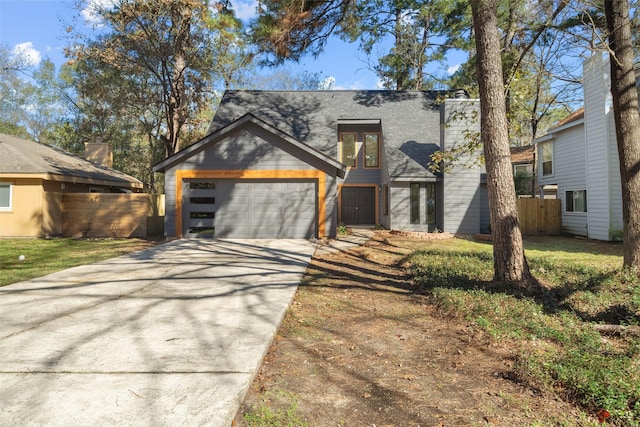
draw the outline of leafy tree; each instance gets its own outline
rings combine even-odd
[[[638,97],[634,67],[634,58],[629,10],[629,4],[627,0],[605,0],[605,12],[608,32],[609,46],[612,54],[610,59],[611,75],[611,86],[622,188],[623,216],[624,263],[625,267],[640,269],[640,114],[638,110]]]
[[[524,252],[524,247],[519,225],[515,191],[510,160],[510,156],[502,61],[497,16],[497,6],[494,0],[472,0],[471,4],[475,37],[476,41],[478,86],[480,91],[481,119],[481,139],[483,144],[487,173],[487,187],[489,196],[491,229],[493,238],[494,281],[522,282],[531,278]]]
[[[136,90],[135,96],[128,102],[139,101],[136,109],[126,104],[124,112],[137,115],[137,120],[146,124],[146,130],[152,131],[152,139],[161,141],[164,149],[164,156],[170,156],[184,145],[184,134],[202,126],[200,112],[210,107],[214,95],[212,90],[215,79],[222,79],[227,85],[243,62],[241,51],[234,48],[239,45],[241,26],[230,9],[228,1],[215,2],[216,14],[212,10],[207,0],[117,0],[114,5],[98,8],[97,13],[102,18],[103,28],[94,39],[85,40],[69,50],[70,56],[88,70],[94,70],[103,76],[108,87],[103,90],[106,97],[105,108],[119,90],[113,85]],[[148,118],[160,111],[161,121],[159,125],[148,123]],[[89,73],[83,73],[89,81],[97,79]],[[96,87],[86,83],[84,87],[88,90]],[[90,94],[96,100],[100,100],[100,94]]]

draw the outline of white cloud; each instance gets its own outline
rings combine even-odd
[[[19,44],[15,45],[13,49],[13,55],[23,58],[29,66],[35,66],[39,64],[42,58],[40,52],[34,48],[32,42],[26,42]]]
[[[114,6],[116,0],[88,0],[85,8],[81,10],[81,15],[84,19],[87,24],[96,26],[100,26],[102,23],[102,18],[98,12],[103,9],[109,8]]]
[[[231,2],[233,10],[235,11],[236,17],[244,21],[254,19],[257,15],[257,0],[232,0]]]
[[[448,75],[451,75],[458,71],[459,67],[460,69],[461,64],[458,64],[451,66],[447,68],[447,71]]]
[[[334,83],[333,88],[332,86],[331,90],[359,90],[370,89],[370,87],[364,82],[360,80],[355,80],[357,81],[353,81],[346,85],[338,85]]]
[[[331,90],[335,89],[335,84],[336,80],[334,76],[329,76],[320,81],[318,89],[321,90]]]

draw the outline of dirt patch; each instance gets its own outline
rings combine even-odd
[[[296,415],[312,426],[446,426],[493,425],[508,426],[529,425],[555,425],[579,415],[575,408],[561,401],[544,396],[518,383],[511,372],[515,352],[508,342],[497,342],[470,324],[442,317],[412,285],[403,268],[406,255],[420,245],[420,239],[380,232],[364,246],[344,252],[314,258],[260,370],[251,387],[235,420],[237,426],[247,426],[243,414],[267,407],[274,411],[295,408]]]

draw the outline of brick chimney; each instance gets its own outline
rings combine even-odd
[[[85,158],[88,160],[106,167],[113,168],[113,156],[111,146],[110,144],[104,142],[103,138],[101,136],[97,136],[94,142],[85,143]]]

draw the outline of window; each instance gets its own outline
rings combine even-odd
[[[341,149],[341,162],[348,167],[356,167],[356,133],[340,133]]]
[[[12,187],[10,183],[0,183],[0,210],[11,210],[12,191]]]
[[[587,212],[587,203],[586,190],[575,190],[573,191],[566,191],[566,197],[565,201],[566,207],[566,212]]]
[[[411,183],[410,186],[410,224],[420,224],[420,183]]]
[[[429,225],[436,225],[436,187],[435,183],[428,183],[426,186],[426,223]]]
[[[542,164],[542,175],[550,175],[553,173],[553,169],[552,165],[553,161],[553,146],[552,142],[546,142],[541,144],[541,148],[542,154],[541,152]]]
[[[532,175],[532,165],[522,164],[520,165],[514,165],[514,176],[528,176]]]
[[[383,215],[389,215],[390,200],[389,199],[389,185],[385,185],[383,189]]]
[[[365,167],[370,168],[379,168],[379,134],[364,134],[364,143]]]

